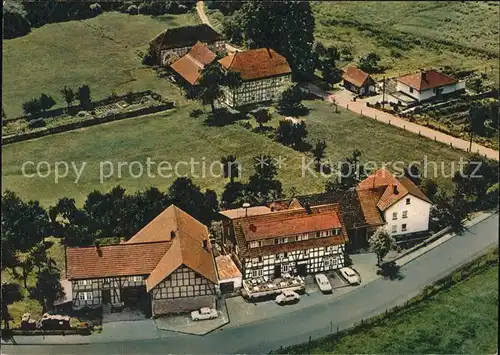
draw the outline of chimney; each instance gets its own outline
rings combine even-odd
[[[399,193],[397,185],[394,185],[393,188],[393,193],[396,195]]]
[[[208,241],[207,239],[203,239],[202,244],[203,250],[204,248],[207,252],[208,250]]]
[[[422,75],[422,80],[426,81],[426,71],[424,70],[423,69],[421,73]]]
[[[173,239],[175,238],[176,234],[174,230],[173,229],[170,233],[170,238]]]
[[[100,258],[101,256],[102,258],[102,250],[100,248],[99,241],[97,240],[94,241],[94,246],[95,250]]]
[[[273,212],[275,211],[275,207],[273,206],[272,205],[270,209],[272,213]]]
[[[269,58],[273,59],[272,58],[272,55],[270,49],[269,48],[265,48],[267,49],[267,54],[268,52]]]
[[[312,213],[312,211],[309,203],[305,203],[304,208],[307,213],[310,214]]]

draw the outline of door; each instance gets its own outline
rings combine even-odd
[[[111,303],[111,293],[109,289],[107,290],[102,290],[102,302],[103,304],[107,304]]]
[[[274,278],[280,278],[281,276],[281,265],[277,264],[274,267]]]
[[[296,265],[297,275],[302,276],[306,276],[307,274],[307,264],[305,263],[301,264]]]

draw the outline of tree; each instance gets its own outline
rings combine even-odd
[[[224,186],[224,190],[221,197],[221,206],[225,208],[233,208],[240,207],[243,203],[249,201],[245,201],[246,195],[246,186],[240,182],[230,182]]]
[[[229,156],[222,157],[220,161],[223,167],[223,169],[224,177],[230,179],[230,183],[233,183],[235,178],[239,177],[241,168],[239,163],[237,162],[236,157],[232,155],[227,155]]]
[[[250,178],[245,190],[245,195],[251,201],[246,201],[258,204],[277,199],[283,195],[283,189],[280,181],[276,179],[277,173],[277,168],[271,156],[269,155],[254,156],[255,166],[255,173]]]
[[[1,298],[2,318],[4,325],[5,331],[10,329],[9,323],[12,318],[11,317],[9,311],[8,306],[22,299],[22,295],[20,291],[20,287],[17,283],[12,283],[2,282],[1,289]]]
[[[433,180],[429,178],[424,178],[419,186],[423,193],[432,201],[438,191],[438,187],[436,182]]]
[[[316,143],[315,147],[311,151],[315,159],[317,168],[319,168],[321,163],[321,161],[325,156],[326,147],[326,142],[323,140],[318,140]]]
[[[23,111],[26,115],[30,115],[32,118],[39,114],[41,110],[41,105],[38,99],[33,99],[23,103],[22,107]]]
[[[215,61],[205,66],[198,81],[199,92],[198,97],[202,104],[205,105],[210,104],[213,114],[215,111],[215,101],[220,98],[223,94],[221,86],[224,82],[225,75],[217,61]]]
[[[211,237],[211,241],[216,245],[217,245],[221,246],[223,242],[223,226],[221,221],[212,221],[210,225],[209,230]]]
[[[310,4],[306,1],[293,1],[271,2],[250,1],[244,3],[239,11],[241,20],[241,27],[244,39],[249,48],[273,48],[287,59],[291,66],[294,78],[309,77],[313,75],[316,55],[313,51],[315,21]]]
[[[360,163],[360,159],[363,152],[358,149],[354,149],[350,156],[345,158],[340,162],[339,166],[340,168],[338,172],[340,174],[332,181],[328,181],[326,184],[326,191],[328,192],[340,190],[347,190],[350,188],[354,187],[362,180],[366,177],[366,173],[364,165]]]
[[[27,15],[23,3],[19,1],[8,0],[3,2],[3,39],[9,39],[26,35],[31,31],[30,24],[26,17]]]
[[[433,200],[433,204],[430,211],[430,221],[431,229],[436,232],[448,227],[450,227],[452,231],[461,234],[465,229],[463,220],[469,217],[469,208],[468,204],[465,200],[463,195],[456,190],[452,196],[447,195],[444,191],[438,191]]]
[[[375,232],[369,239],[369,244],[371,249],[377,256],[377,266],[379,266],[384,258],[390,250],[395,248],[396,244],[394,238],[388,234],[384,226],[378,228]]]
[[[239,88],[243,83],[243,81],[240,73],[232,71],[226,71],[223,75],[221,85],[226,86],[233,90],[235,90]]]
[[[366,55],[361,57],[360,57],[358,65],[359,68],[364,71],[371,74],[371,73],[375,73],[379,71],[380,69],[377,63],[381,60],[380,59],[379,55],[373,52],[371,52]]]
[[[56,104],[55,100],[50,96],[47,95],[43,93],[40,97],[39,100],[41,110],[44,111],[48,110]]]
[[[31,297],[39,301],[42,306],[45,312],[52,310],[54,302],[58,299],[64,296],[64,292],[60,282],[60,274],[58,270],[55,266],[51,265],[47,265],[38,272],[35,287],[31,291]]]
[[[65,86],[60,92],[61,92],[62,96],[67,104],[68,110],[70,107],[75,99],[75,93],[72,89]]]
[[[257,122],[261,128],[263,128],[263,124],[268,122],[271,120],[271,116],[269,112],[266,108],[260,108],[260,109],[253,111],[252,114]]]
[[[287,146],[291,146],[295,148],[300,148],[303,144],[306,137],[308,133],[306,125],[304,121],[297,123],[292,122],[291,120],[284,119],[279,121],[279,125],[276,130],[275,136],[277,141]]]
[[[413,164],[404,169],[404,176],[411,180],[416,186],[420,185],[422,180],[420,176],[420,172],[417,166]]]
[[[279,99],[278,104],[278,109],[281,114],[290,115],[294,115],[296,116],[304,114],[306,109],[304,105],[301,102],[303,96],[302,92],[298,86],[293,86],[283,91]]]
[[[86,106],[90,104],[91,102],[91,94],[90,89],[88,85],[82,85],[82,86],[78,88],[78,91],[77,98],[82,106]]]

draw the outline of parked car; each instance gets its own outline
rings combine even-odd
[[[194,321],[212,319],[214,319],[218,317],[218,313],[216,309],[212,309],[207,307],[204,307],[199,310],[193,311],[191,313],[191,319]]]
[[[276,297],[276,303],[280,305],[284,305],[290,303],[300,300],[300,296],[295,292],[286,290]]]
[[[331,293],[332,291],[332,287],[326,275],[322,274],[316,274],[315,276],[315,280],[318,285],[319,289],[324,293]]]
[[[340,271],[341,275],[352,285],[357,284],[359,284],[361,280],[360,279],[359,275],[350,268],[348,267],[343,267],[345,268],[341,268]]]

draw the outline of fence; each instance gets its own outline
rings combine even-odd
[[[175,102],[169,102],[164,104],[156,106],[142,108],[138,110],[120,113],[98,118],[94,118],[84,121],[76,122],[51,128],[43,129],[38,131],[9,136],[2,138],[2,145],[6,145],[26,140],[37,138],[48,135],[65,132],[76,129],[100,124],[142,115],[150,114],[166,110],[175,107]]]
[[[155,93],[150,90],[139,92],[133,92],[122,95],[116,96],[111,96],[107,98],[97,101],[92,102],[87,105],[82,105],[72,106],[68,108],[67,107],[63,107],[43,112],[33,117],[22,116],[20,117],[3,119],[3,122],[7,123],[22,120],[32,120],[38,118],[43,118],[59,116],[65,113],[76,113],[83,110],[91,110],[99,106],[105,105],[121,101],[121,100],[131,98],[129,99],[135,100],[138,98],[148,95],[155,95],[159,97],[161,96]]]

